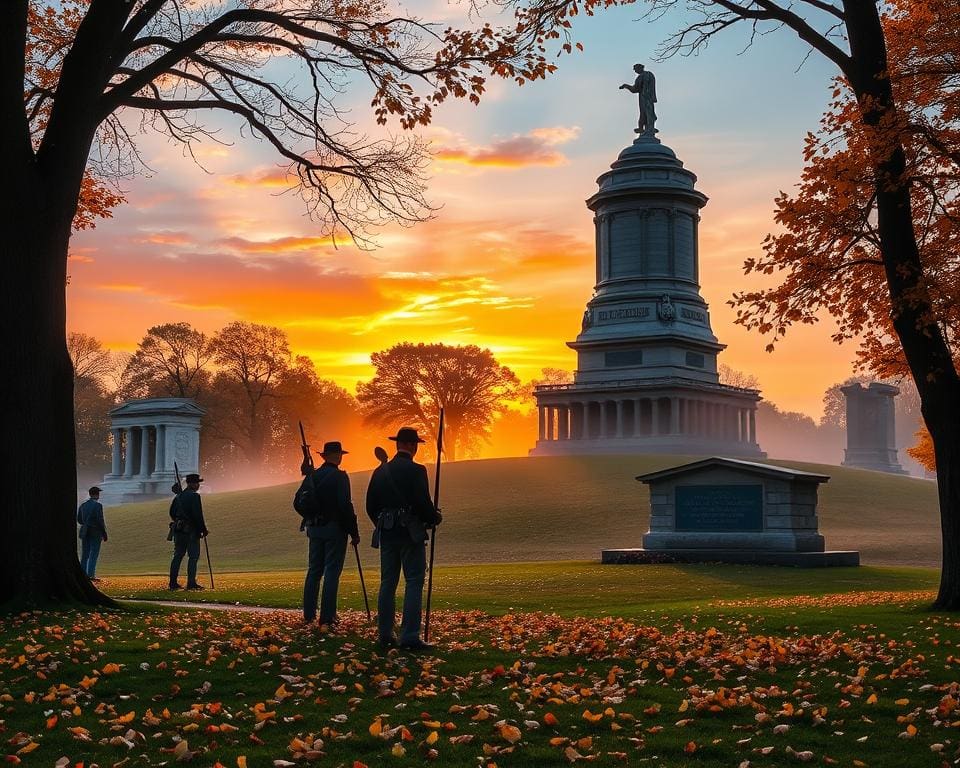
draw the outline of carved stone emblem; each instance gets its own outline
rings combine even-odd
[[[583,314],[581,329],[581,333],[587,330],[593,325],[593,314],[591,309],[586,308]]]
[[[175,438],[175,454],[178,461],[183,462],[189,458],[190,448],[190,440],[186,431],[177,431]]]
[[[657,311],[659,319],[664,322],[671,322],[675,320],[676,316],[676,310],[668,294],[662,295],[657,307]]]

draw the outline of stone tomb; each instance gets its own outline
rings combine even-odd
[[[99,484],[103,491],[101,499],[105,506],[171,495],[169,489],[175,478],[174,463],[178,466],[181,476],[199,471],[199,437],[202,417],[206,412],[191,398],[169,398],[132,399],[110,410],[113,451],[111,471]]]
[[[857,551],[825,551],[824,537],[819,533],[816,510],[818,485],[828,481],[830,477],[782,467],[727,458],[715,457],[639,476],[637,480],[650,485],[650,528],[643,538],[643,548],[603,550],[603,563],[696,562],[718,562],[804,566],[852,566],[860,564]]]

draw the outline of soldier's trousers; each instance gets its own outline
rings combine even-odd
[[[318,595],[320,596],[320,623],[330,625],[336,614],[337,596],[339,581],[343,568],[347,544],[347,535],[336,522],[331,521],[322,525],[310,526],[306,529],[309,541],[308,568],[304,584],[303,604],[304,620],[310,622],[316,618]],[[322,596],[319,592],[322,577]]]
[[[196,585],[197,566],[200,554],[200,538],[197,534],[184,532],[174,532],[174,552],[170,568],[169,583],[172,588],[177,582],[182,561],[185,554],[188,558],[187,569],[187,586]]]
[[[91,580],[95,578],[96,567],[102,542],[102,535],[99,533],[88,535],[81,540],[81,551],[80,564],[82,569]]]
[[[408,535],[402,538],[382,537],[380,546],[381,580],[378,598],[378,629],[380,640],[386,640],[392,636],[395,616],[395,597],[402,569],[405,583],[405,589],[399,637],[400,644],[416,643],[420,638],[423,589],[426,570],[426,552],[424,543],[414,543]]]

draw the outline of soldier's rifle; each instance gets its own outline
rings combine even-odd
[[[304,458],[303,466],[310,471],[314,470],[314,466],[309,444],[306,441],[304,429],[302,422],[298,420],[298,424],[301,437],[301,447]]]
[[[424,640],[429,641],[433,574],[437,530],[436,524],[431,529],[427,595],[424,628]],[[433,502],[435,510],[439,510],[439,503],[441,468],[441,459],[443,448],[444,416],[444,410],[441,406],[439,416],[439,422],[436,446],[437,450],[435,476],[434,497]]]

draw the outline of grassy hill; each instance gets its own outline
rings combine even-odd
[[[437,544],[438,564],[557,560],[596,560],[602,548],[639,546],[647,527],[649,503],[647,487],[635,480],[635,476],[685,462],[688,458],[672,456],[584,456],[498,459],[445,464],[440,504],[445,516]],[[821,488],[819,511],[822,532],[830,549],[860,549],[863,563],[936,566],[940,555],[936,485],[928,481],[840,467],[792,462],[773,462],[830,475],[832,480]],[[211,532],[209,542],[215,571],[260,571],[304,568],[306,544],[298,530],[299,518],[290,505],[297,484],[276,486],[204,496],[204,510]],[[100,570],[104,575],[162,573],[168,568],[171,546],[166,540],[168,501],[157,501],[108,508],[106,513],[110,539],[102,551]],[[354,497],[360,519],[364,565],[374,567],[377,554],[367,546],[372,528],[362,509],[370,472],[351,474]]]

